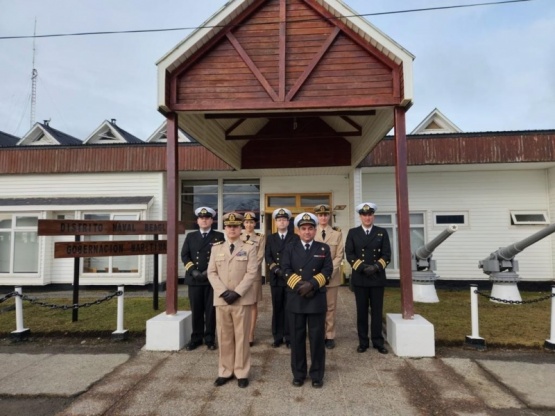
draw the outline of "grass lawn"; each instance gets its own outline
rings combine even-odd
[[[517,347],[542,348],[545,340],[550,338],[551,300],[522,305],[510,305],[494,303],[480,296],[479,301],[479,320],[480,336],[485,338],[488,347]],[[116,328],[117,299],[115,298],[101,304],[79,309],[79,322],[71,322],[72,311],[44,308],[24,301],[24,324],[35,335],[49,336],[66,335],[110,335]],[[434,325],[436,345],[463,345],[466,336],[471,334],[470,301],[469,290],[437,290],[440,302],[435,304],[421,303],[414,303],[415,313],[421,315]],[[144,334],[147,320],[165,311],[165,300],[163,296],[159,298],[159,310],[153,310],[151,297],[139,297],[125,296],[125,329],[135,334]],[[0,304],[0,337],[7,337],[15,328],[14,298]],[[386,288],[384,313],[401,313],[400,288]],[[535,299],[551,294],[547,292],[521,292],[523,300]],[[41,297],[40,301],[57,304],[71,304],[71,300],[58,298],[46,299]],[[188,299],[180,296],[178,300],[178,310],[189,310]],[[80,303],[97,300],[89,298],[81,298]]]

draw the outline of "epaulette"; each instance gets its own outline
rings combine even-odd
[[[219,245],[224,243],[224,241],[218,241],[216,242],[215,242],[211,245],[214,246]]]
[[[255,234],[260,237],[261,236],[265,235],[264,234],[257,232]]]
[[[336,226],[332,227],[332,229],[336,231],[341,231],[341,228],[340,228]]]
[[[250,240],[246,241],[244,241],[244,243],[252,245],[254,245],[254,242]]]

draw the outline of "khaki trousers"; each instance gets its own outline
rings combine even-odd
[[[251,311],[252,305],[226,305],[224,306],[216,306],[216,327],[219,345],[219,361],[218,376],[227,378],[233,375],[237,378],[248,378],[251,364],[250,355],[250,348],[248,339],[251,322]]]
[[[335,339],[335,319],[337,302],[338,292],[339,286],[335,287],[328,287],[326,292],[327,308],[325,322],[325,339]]]

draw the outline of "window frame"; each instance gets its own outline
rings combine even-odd
[[[37,221],[43,217],[41,212],[0,212],[0,216],[11,217],[11,223],[10,228],[0,228],[0,232],[4,233],[8,232],[10,236],[9,256],[9,267],[7,272],[0,272],[0,277],[9,276],[31,276],[35,277],[39,275],[41,266],[40,261],[40,254],[41,246],[38,234],[38,222],[36,226],[17,226],[17,219],[20,218],[30,217],[38,219]],[[18,272],[14,271],[16,248],[16,233],[30,233],[28,232],[34,233],[36,238],[36,258],[37,266],[35,272]]]
[[[515,226],[530,225],[550,225],[549,218],[546,211],[538,210],[511,210],[510,215],[511,225]],[[542,215],[545,221],[525,221],[517,219],[517,215]]]
[[[470,227],[469,218],[469,211],[432,211],[433,227],[436,228],[443,228],[451,224],[456,224],[459,228]],[[443,223],[437,223],[437,216],[459,216],[459,215],[464,217],[464,222],[462,223],[453,222]]]

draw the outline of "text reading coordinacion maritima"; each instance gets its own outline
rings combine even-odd
[[[139,254],[145,252],[149,252],[156,249],[165,248],[165,242],[157,241],[159,242],[147,242],[133,243],[126,249],[125,245],[120,243],[112,243],[89,245],[70,245],[65,248],[68,255],[106,254],[114,254],[128,251]]]

